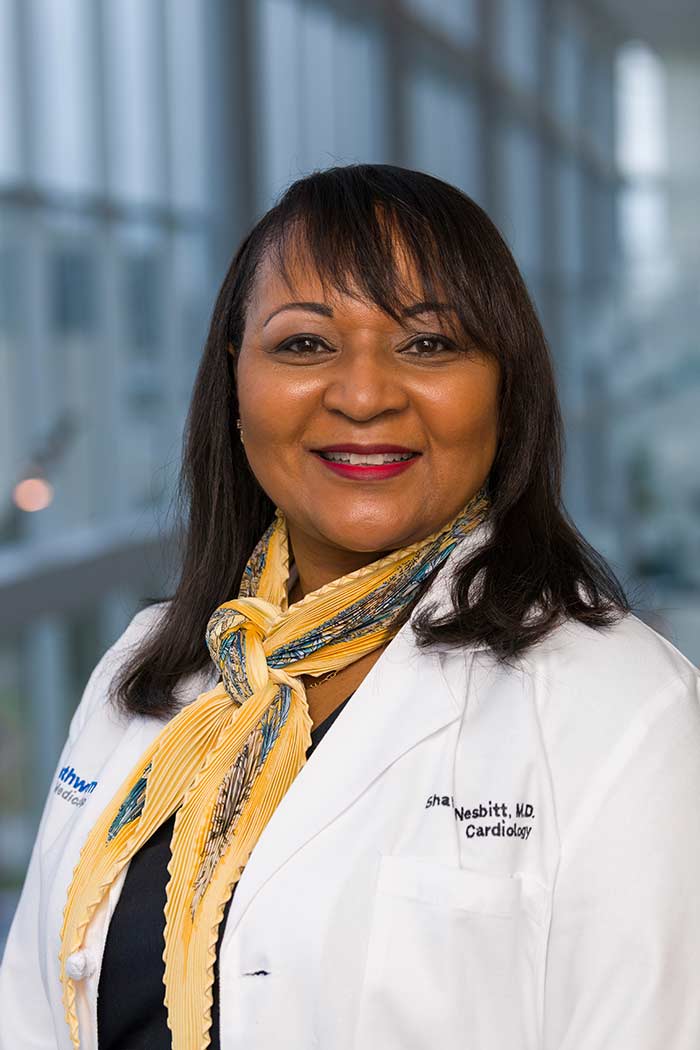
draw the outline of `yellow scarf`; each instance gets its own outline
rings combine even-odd
[[[202,693],[170,720],[139,759],[89,833],[69,886],[62,924],[60,957],[64,1010],[75,1049],[80,1047],[74,981],[66,972],[66,959],[82,947],[85,930],[94,912],[129,859],[175,811],[164,926],[165,997],[174,1050],[204,1050],[209,1044],[213,975],[219,927],[226,904],[264,827],[306,760],[312,724],[301,674],[319,675],[342,668],[387,642],[399,631],[396,622],[421,583],[486,516],[490,506],[483,488],[450,522],[426,538],[348,574],[288,605],[289,556],[287,522],[280,510],[256,546],[244,571],[238,597],[217,607],[207,626],[206,643],[223,679],[214,689]]]

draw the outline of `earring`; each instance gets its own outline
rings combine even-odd
[[[240,437],[242,442],[244,442],[244,439],[242,433],[242,424],[240,418],[238,418],[236,422],[237,427],[240,433]]]

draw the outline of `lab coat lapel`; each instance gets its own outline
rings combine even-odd
[[[226,926],[226,936],[231,935],[258,891],[287,860],[340,814],[388,767],[418,742],[459,717],[462,710],[443,674],[440,653],[433,649],[420,653],[413,642],[410,622],[403,626],[377,660],[325,736],[322,743],[299,772],[260,836],[237,886]]]
[[[66,894],[82,849],[93,825],[124,780],[125,773],[135,762],[163,726],[154,719],[138,719],[132,721],[119,740],[115,739],[114,749],[105,756],[104,765],[96,772],[101,791],[89,796],[74,821],[68,823],[49,848],[44,858],[45,869],[50,879],[51,893],[50,912],[56,915],[63,915]]]
[[[63,915],[66,891],[70,883],[83,846],[93,825],[122,784],[127,774],[163,727],[162,721],[154,718],[138,718],[131,720],[125,731],[117,715],[100,716],[96,714],[100,739],[95,741],[95,748],[104,755],[102,765],[91,770],[99,783],[99,791],[86,797],[86,802],[73,821],[69,821],[50,846],[44,856],[45,869],[51,880],[51,906],[53,913]],[[205,687],[208,678],[202,674],[194,674],[185,682],[184,695],[195,694]]]

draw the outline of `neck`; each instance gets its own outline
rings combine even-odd
[[[288,605],[294,604],[307,595],[336,580],[387,555],[397,548],[374,552],[353,551],[323,546],[313,546],[300,537],[292,536],[290,528],[290,564],[294,563],[298,575],[289,592]]]

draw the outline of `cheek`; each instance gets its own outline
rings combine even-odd
[[[259,403],[264,403],[270,398],[270,384],[265,375],[265,370],[261,369],[255,359],[255,355],[244,348],[241,353],[238,364],[237,375],[237,386],[239,405],[246,414],[252,414]]]
[[[287,444],[291,446],[300,440],[300,435],[308,420],[311,406],[318,397],[317,390],[308,382],[301,382],[299,378],[291,377],[282,368],[275,368],[274,363],[260,357],[260,352],[251,350],[249,354],[242,353],[237,376],[237,388],[240,413],[251,441],[265,442],[271,446]]]
[[[275,503],[287,505],[289,495],[299,491],[301,482],[299,454],[300,432],[300,415],[287,397],[285,388],[271,376],[268,368],[261,367],[256,361],[245,361],[241,358],[237,377],[239,414],[242,420],[245,452],[249,466],[261,487]]]
[[[254,363],[241,359],[237,379],[239,414],[242,419],[245,432],[249,443],[258,442],[277,443],[279,436],[284,430],[285,422],[290,419],[283,390],[271,380],[267,370]]]
[[[482,384],[477,387],[472,384],[460,392],[452,390],[449,398],[434,406],[430,418],[431,431],[437,448],[458,453],[466,449],[494,445],[497,439],[498,419],[496,392],[492,386]]]

